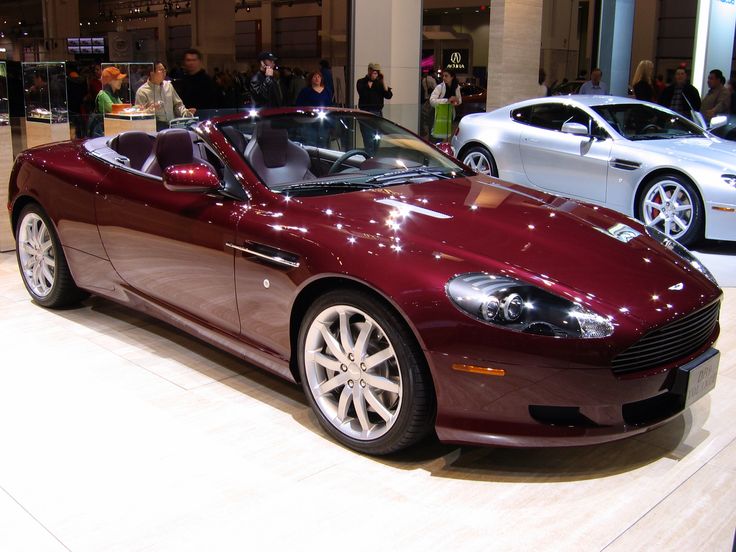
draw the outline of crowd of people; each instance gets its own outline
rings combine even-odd
[[[155,111],[157,128],[166,128],[174,118],[195,116],[206,117],[229,110],[289,106],[326,107],[336,105],[335,86],[330,63],[324,59],[308,73],[298,67],[279,67],[277,55],[267,51],[260,54],[251,72],[215,68],[212,76],[205,71],[201,53],[194,48],[184,52],[181,64],[177,64],[169,71],[165,61],[155,61],[149,74],[126,75],[112,65],[103,70],[98,63],[83,67],[68,63],[67,90],[70,119],[77,137],[100,135],[102,131],[102,116],[111,111],[113,104],[122,103],[121,88],[124,81],[130,88],[130,98],[135,104]],[[666,83],[661,75],[654,76],[654,64],[649,60],[643,60],[637,65],[630,87],[630,95],[641,100],[656,102],[689,118],[699,111],[707,123],[716,115],[736,113],[736,83],[733,79],[727,83],[722,71],[715,69],[708,74],[708,90],[702,97],[691,83],[684,63],[675,70],[672,82]],[[421,77],[421,135],[435,139],[447,139],[456,122],[456,107],[462,104],[461,87],[454,71],[447,68],[438,80],[426,70]],[[393,93],[382,73],[380,63],[368,64],[366,74],[355,82],[358,108],[382,116],[385,101],[392,99]],[[610,92],[600,68],[594,68],[579,90],[579,94],[605,95]],[[544,70],[540,69],[539,80],[540,96],[552,94],[552,87],[546,87]]]
[[[727,82],[721,70],[715,68],[709,72],[707,80],[708,91],[701,97],[696,88],[690,83],[686,67],[683,63],[675,70],[673,80],[670,84],[666,84],[662,75],[654,76],[654,64],[649,60],[642,60],[637,65],[630,88],[630,95],[640,100],[657,103],[692,119],[694,111],[701,113],[706,123],[718,115],[736,114],[736,79]],[[580,94],[608,95],[608,88],[602,80],[602,72],[598,67],[591,71],[590,79],[583,83],[579,91]]]

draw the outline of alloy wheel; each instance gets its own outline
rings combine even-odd
[[[689,191],[679,182],[667,179],[659,182],[648,190],[643,202],[643,216],[645,224],[656,227],[667,235],[674,239],[678,239],[684,235],[692,225],[695,210],[694,199]]]
[[[473,151],[466,156],[463,162],[475,172],[492,176],[491,166],[486,156],[482,152]]]
[[[326,419],[345,436],[363,441],[376,439],[386,434],[395,423],[401,410],[403,385],[397,353],[382,327],[365,312],[355,307],[346,305],[333,305],[316,315],[308,330],[304,344],[304,366],[309,390],[317,406]]]
[[[46,297],[52,290],[55,281],[56,271],[56,262],[51,234],[45,223],[39,215],[33,212],[28,212],[20,223],[18,234],[18,254],[23,277],[33,294],[41,298]]]

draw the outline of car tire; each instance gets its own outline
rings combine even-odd
[[[298,338],[298,362],[301,380],[308,401],[323,428],[340,443],[359,452],[374,455],[385,455],[412,446],[432,430],[435,411],[434,391],[425,359],[412,334],[402,319],[389,307],[366,292],[350,290],[336,290],[323,295],[310,306],[301,325]]]
[[[16,240],[16,257],[24,285],[34,301],[45,307],[60,308],[75,304],[88,295],[77,287],[70,272],[60,241],[52,223],[41,207],[35,203],[30,203],[23,208],[19,216],[15,234]]]
[[[492,154],[488,149],[482,146],[473,146],[464,152],[462,162],[473,170],[473,171],[495,177],[499,175],[497,166]]]
[[[646,224],[655,227],[688,248],[698,242],[704,234],[704,218],[702,201],[694,185],[686,178],[676,173],[659,175],[647,183],[642,190],[639,201],[637,217]]]

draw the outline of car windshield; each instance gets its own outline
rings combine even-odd
[[[246,119],[221,123],[220,128],[228,139],[250,165],[265,185],[275,192],[305,195],[340,193],[363,189],[389,186],[409,182],[423,182],[465,175],[464,168],[418,137],[385,119],[360,113],[314,110],[260,118],[256,113]]]
[[[593,106],[592,109],[597,113],[621,135],[630,140],[653,140],[677,138],[695,136],[700,137],[704,135],[702,129],[686,119],[670,111],[645,104],[633,103],[629,104],[620,104]]]

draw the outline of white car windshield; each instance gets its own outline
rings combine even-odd
[[[325,110],[312,112],[304,111],[267,117],[252,116],[247,119],[220,124],[220,128],[257,174],[265,185],[275,192],[306,195],[341,193],[362,189],[388,186],[410,182],[416,183],[456,177],[466,173],[464,168],[429,144],[393,123],[381,118],[357,113]]]
[[[644,104],[620,104],[592,106],[593,110],[597,113],[622,136],[630,140],[653,140],[679,138],[695,136],[700,137],[704,136],[703,130],[683,117],[671,111]]]

